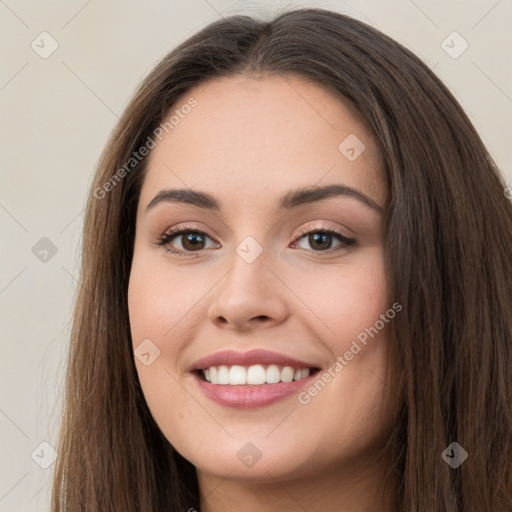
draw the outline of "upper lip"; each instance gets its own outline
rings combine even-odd
[[[223,350],[207,356],[193,363],[189,370],[190,372],[205,369],[214,366],[224,365],[229,366],[235,365],[248,366],[255,364],[274,364],[280,366],[289,366],[295,368],[317,368],[314,364],[298,360],[289,356],[261,349],[256,349],[246,352],[238,352],[234,350]]]

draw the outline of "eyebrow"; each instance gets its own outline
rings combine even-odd
[[[330,185],[322,187],[308,187],[295,189],[290,191],[280,198],[277,207],[278,211],[293,209],[297,207],[326,199],[331,197],[342,196],[356,199],[382,215],[384,210],[372,199],[357,189],[343,185]],[[163,203],[173,202],[190,204],[202,208],[219,211],[222,209],[221,203],[208,193],[190,189],[163,189],[151,200],[146,209],[147,211],[153,208],[158,204]]]

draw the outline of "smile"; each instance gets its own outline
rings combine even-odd
[[[307,368],[296,368],[289,366],[268,365],[257,364],[245,367],[240,365],[225,366],[227,365],[214,366],[201,370],[205,380],[215,385],[228,385],[233,386],[242,385],[246,385],[256,386],[266,384],[276,384],[280,382],[287,383],[304,379],[309,376],[313,369]]]
[[[201,392],[212,401],[225,407],[241,409],[264,407],[298,393],[310,382],[320,370],[320,365],[310,362],[299,360],[287,355],[260,349],[243,353],[233,350],[224,350],[205,357],[197,361],[188,368]]]

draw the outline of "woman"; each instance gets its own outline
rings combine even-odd
[[[64,414],[53,494],[53,510],[115,511],[347,510],[479,512],[512,510],[511,305],[512,208],[501,175],[460,105],[427,67],[410,52],[375,29],[346,16],[319,8],[285,12],[269,23],[238,15],[209,25],[164,58],[143,82],[117,125],[105,149],[91,189],[84,227],[81,285],[75,311]]]

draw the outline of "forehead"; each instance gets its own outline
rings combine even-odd
[[[270,200],[292,188],[339,183],[359,189],[371,197],[379,204],[384,205],[386,196],[380,158],[374,139],[351,108],[330,91],[296,76],[263,75],[258,77],[242,76],[215,79],[194,88],[180,98],[167,115],[164,122],[174,116],[149,156],[147,172],[141,194],[141,206],[146,205],[159,190],[166,188],[187,187],[215,192],[223,203],[238,202],[242,204]]]

